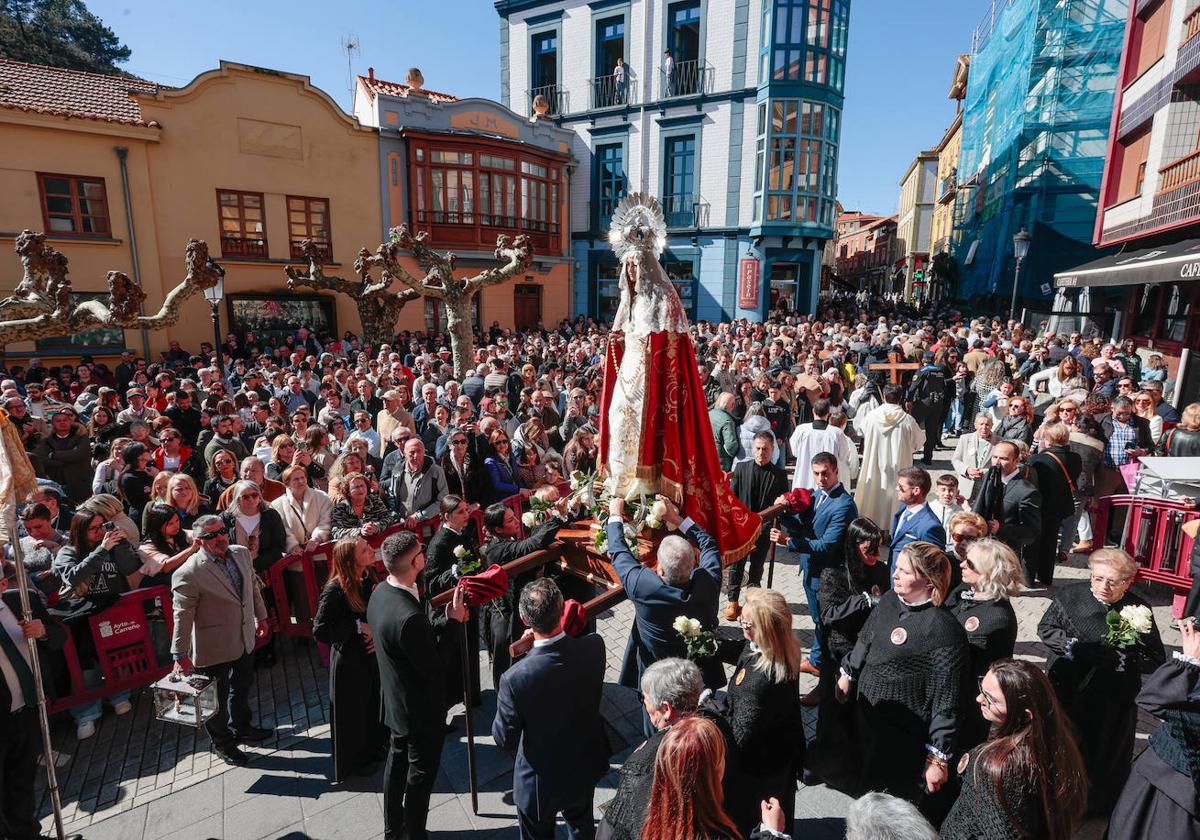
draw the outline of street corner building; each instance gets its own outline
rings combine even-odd
[[[495,0],[500,21],[501,101],[514,110],[550,120],[571,132],[571,152],[578,165],[571,181],[569,233],[575,273],[573,311],[609,323],[618,308],[618,264],[606,237],[613,210],[627,191],[655,194],[664,208],[669,236],[661,261],[692,320],[764,319],[769,313],[816,312],[826,248],[835,232],[838,157],[849,16],[849,0],[678,0],[654,5],[642,0]]]

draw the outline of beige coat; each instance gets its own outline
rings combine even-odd
[[[289,491],[269,504],[282,517],[287,539],[286,551],[290,554],[303,549],[309,540],[324,542],[331,540],[331,517],[333,502],[327,494],[315,488],[308,488],[305,492],[303,504],[296,503]]]
[[[175,626],[171,653],[188,655],[194,666],[205,667],[234,661],[254,650],[256,622],[267,618],[266,607],[260,592],[248,550],[241,546],[230,545],[228,550],[242,575],[242,593],[236,593],[225,574],[204,549],[196,553],[174,572],[172,582]]]

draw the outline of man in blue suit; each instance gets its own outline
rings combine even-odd
[[[672,625],[679,616],[698,619],[704,630],[715,631],[718,623],[717,612],[722,576],[721,557],[716,541],[689,517],[683,518],[674,504],[663,496],[658,496],[666,506],[665,522],[675,526],[682,536],[671,534],[663,539],[657,550],[657,570],[640,562],[629,550],[623,528],[624,499],[613,498],[607,527],[608,549],[612,562],[627,595],[635,609],[635,620],[625,652],[620,678],[621,685],[637,689],[643,672],[652,663],[668,657],[687,658],[686,645]],[[697,661],[707,686],[716,689],[725,684],[724,668],[714,656]],[[643,727],[647,738],[656,731],[644,712]],[[690,540],[694,540],[702,551],[698,565]]]
[[[531,652],[505,672],[500,681],[492,735],[501,749],[517,749],[512,786],[522,839],[553,840],[556,814],[561,812],[573,840],[590,840],[594,837],[593,800],[595,785],[608,769],[609,746],[599,711],[606,660],[603,638],[593,633],[573,639],[563,631],[564,598],[551,578],[540,578],[526,585],[519,596],[519,616],[532,631],[534,640]]]
[[[946,532],[938,517],[928,506],[926,499],[932,485],[931,477],[927,471],[919,467],[910,467],[897,472],[896,496],[901,506],[893,516],[890,531],[889,568],[894,573],[896,561],[902,549],[909,543],[915,541],[927,541],[939,546],[946,545]]]
[[[801,666],[801,671],[818,676],[821,665],[824,629],[819,610],[819,578],[823,569],[844,562],[844,540],[849,525],[858,515],[856,504],[840,481],[837,457],[831,453],[819,452],[811,460],[814,486],[811,506],[797,516],[779,522],[789,534],[785,544],[800,555],[800,566],[810,614],[815,626],[810,656]],[[815,690],[802,701],[807,705],[815,705],[819,698]],[[777,529],[771,534],[777,542],[784,542],[784,534]]]

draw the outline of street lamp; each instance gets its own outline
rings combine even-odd
[[[1009,317],[1010,322],[1015,319],[1015,315],[1017,295],[1021,265],[1028,253],[1032,237],[1023,224],[1013,238],[1013,245],[1016,264],[1015,266],[1013,286]]]
[[[223,280],[226,271],[210,257],[208,261],[208,266],[216,271],[218,278],[214,286],[203,290],[204,296],[211,306],[211,316],[214,333],[214,350],[221,379],[224,380],[225,374],[221,351],[219,315],[219,306],[224,297]]]

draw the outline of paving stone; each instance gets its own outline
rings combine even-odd
[[[223,837],[227,840],[254,840],[283,833],[283,829],[302,822],[303,816],[298,796],[257,796],[225,810],[224,815]]]
[[[355,797],[345,800],[336,808],[328,808],[304,817],[304,830],[308,836],[322,840],[357,840],[371,836],[383,827],[383,812],[374,793],[360,793]]]
[[[188,788],[179,800],[164,797],[152,802],[148,808],[144,840],[156,840],[176,832],[198,820],[221,812],[223,807],[223,792],[220,779],[213,779]]]
[[[148,810],[146,806],[132,808],[116,814],[109,814],[89,827],[87,834],[88,840],[140,840],[143,836]],[[46,826],[49,834],[53,836],[52,820],[50,826]]]

